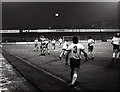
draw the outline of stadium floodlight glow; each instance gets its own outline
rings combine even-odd
[[[50,25],[49,28],[50,29],[51,29]]]
[[[55,13],[55,16],[58,17],[59,15],[59,13]]]

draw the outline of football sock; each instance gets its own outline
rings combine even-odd
[[[70,84],[74,84],[77,78],[77,73],[74,73],[73,76],[72,83]]]
[[[119,59],[119,56],[120,52],[118,52],[117,55],[117,59]]]
[[[66,55],[66,63],[68,63],[68,57],[69,57],[67,53]]]
[[[115,58],[115,53],[113,53],[113,58]]]
[[[60,55],[61,58],[63,54],[63,51]]]

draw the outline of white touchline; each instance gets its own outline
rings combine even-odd
[[[35,68],[36,68],[49,75],[63,82],[64,83],[66,83],[66,81],[62,79],[61,78],[56,76],[51,73],[46,71],[43,69],[38,67],[33,64],[32,64],[26,60],[25,60],[18,56],[14,55],[11,53],[10,54],[21,60],[34,67]],[[74,87],[75,89],[80,91],[81,89],[77,87]]]

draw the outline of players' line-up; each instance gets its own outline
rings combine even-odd
[[[38,55],[45,55],[46,50],[49,55],[50,53],[50,51],[48,45],[50,43],[52,43],[52,49],[56,49],[56,40],[54,38],[51,42],[48,38],[46,38],[43,36],[42,36],[38,39],[37,37],[34,41],[35,43],[34,52],[38,52],[39,48],[40,50],[40,54]],[[60,47],[63,41],[61,37],[59,40],[59,45]],[[40,41],[40,46],[39,44]]]
[[[93,37],[89,37],[88,42],[88,53],[85,52],[84,47],[83,45],[79,43],[78,38],[77,36],[73,36],[72,40],[73,40],[72,44],[69,44],[68,40],[67,38],[63,45],[61,55],[60,53],[59,57],[61,60],[62,56],[65,56],[66,58],[65,62],[66,61],[65,65],[68,65],[68,61],[71,61],[69,62],[70,66],[71,72],[70,71],[71,79],[70,86],[72,86],[73,87],[77,79],[78,75],[78,71],[80,67],[81,61],[81,54],[83,53],[85,57],[86,62],[88,59],[92,59],[90,60],[94,59],[93,52],[95,41],[91,38]],[[120,50],[120,33],[116,33],[118,34],[116,36],[112,38],[111,44],[113,45],[113,50],[112,63],[115,62],[119,62]],[[44,45],[42,48],[43,43],[45,43],[45,41],[48,41],[48,43],[50,42],[48,39],[46,40],[43,35],[40,39],[41,39],[41,49],[43,49]],[[53,49],[55,49],[55,42],[53,38],[52,46],[53,44]],[[46,49],[49,50],[49,48],[45,46]],[[37,41],[34,41],[38,43],[38,39]],[[43,55],[42,51],[41,52]],[[61,43],[60,44],[61,46]]]
[[[38,55],[45,55],[46,50],[49,55],[50,53],[48,45],[50,42],[52,43],[52,49],[56,49],[56,40],[54,39],[51,41],[47,38],[46,38],[43,36],[41,36],[38,41],[38,38],[35,39],[35,44],[34,51],[38,51],[40,48],[40,54]],[[119,62],[120,52],[120,33],[117,33],[112,39],[111,44],[113,45],[113,49],[112,62],[111,63],[115,62]],[[94,59],[93,51],[95,42],[95,40],[91,39],[93,38],[89,36],[88,39],[88,53],[86,54],[87,53],[83,53],[87,55],[87,59],[92,59],[90,60]],[[70,44],[67,38],[64,42],[62,49],[62,51],[59,56],[59,57],[61,60],[62,56],[65,56],[66,58],[65,62],[66,60],[66,65],[68,65],[68,57],[67,53],[68,51],[67,50]],[[61,46],[63,41],[61,37],[58,41],[59,42],[59,46]],[[38,43],[40,39],[40,45],[39,47]]]

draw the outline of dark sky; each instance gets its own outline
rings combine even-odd
[[[83,25],[85,25],[96,22],[110,22],[108,21],[116,22],[117,24],[118,18],[118,3],[116,2],[30,2],[32,3],[28,2],[3,2],[2,5],[2,28],[5,29],[19,28],[20,29],[31,29],[44,28],[48,28],[49,26],[52,28],[60,28],[75,27],[73,28]],[[59,16],[57,17],[54,16],[55,13],[59,13]]]
[[[120,2],[119,0],[118,7],[118,18],[119,30],[120,28]]]

